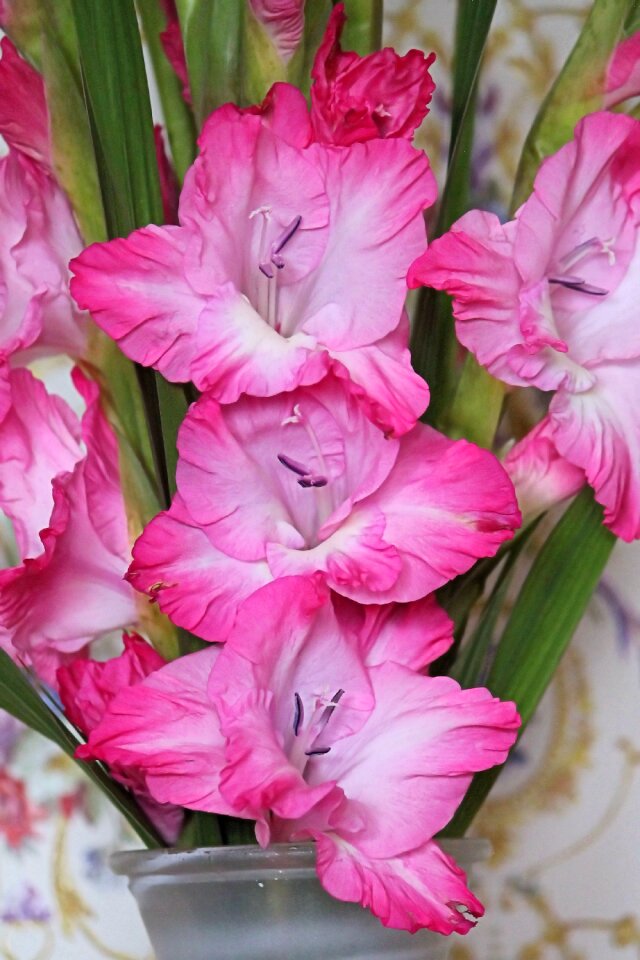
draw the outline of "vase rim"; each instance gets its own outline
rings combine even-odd
[[[278,843],[263,849],[257,845],[240,845],[152,850],[130,850],[113,853],[110,858],[110,865],[114,873],[132,878],[159,876],[189,877],[194,880],[206,877],[208,882],[246,881],[250,879],[271,878],[280,871],[290,877],[293,873],[301,879],[315,877],[315,843]],[[492,848],[488,840],[480,838],[460,838],[438,841],[445,852],[461,862],[461,866],[466,869],[474,863],[488,859]]]

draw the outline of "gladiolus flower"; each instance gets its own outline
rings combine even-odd
[[[233,405],[221,407],[211,396],[202,397],[190,410],[179,434],[178,494],[170,510],[153,519],[134,547],[134,562],[128,575],[133,586],[150,594],[173,620],[209,640],[224,640],[239,602],[272,578],[319,572],[332,589],[363,604],[417,600],[469,568],[478,557],[492,555],[520,522],[512,484],[493,455],[464,441],[453,442],[421,423],[399,440],[388,438],[365,418],[357,403],[333,377],[321,384],[269,399],[243,398]]]
[[[315,138],[320,142],[345,146],[374,139],[395,137],[410,139],[426,115],[435,85],[428,71],[436,57],[433,53],[426,57],[421,51],[413,50],[401,57],[390,47],[364,57],[340,49],[340,38],[346,19],[343,2],[332,9],[325,35],[319,48],[312,68],[311,117]]]
[[[640,536],[640,329],[635,319],[640,288],[640,122],[621,114],[596,113],[579,122],[573,140],[544,162],[536,178],[533,192],[512,221],[502,225],[494,215],[471,210],[411,266],[410,285],[426,284],[452,293],[458,338],[492,374],[508,383],[555,392],[549,407],[548,436],[561,457],[583,473],[605,511],[605,523],[626,541]]]
[[[304,6],[305,0],[249,0],[250,8],[257,19],[267,31],[282,61],[286,64],[292,58],[302,39],[304,27]]]
[[[427,385],[411,370],[405,335],[397,338],[406,292],[406,269],[426,241],[422,211],[435,200],[435,184],[425,156],[402,139],[372,141],[344,151],[318,144],[298,145],[290,122],[273,123],[271,117],[227,105],[211,114],[200,139],[201,153],[186,178],[180,204],[180,226],[143,228],[127,238],[90,246],[73,263],[72,295],[133,360],[156,368],[172,382],[192,381],[224,404],[244,394],[267,397],[321,380],[334,363],[387,431],[400,434],[411,427],[428,402]],[[277,117],[283,119],[278,102],[303,99],[295,89],[280,83],[268,99]],[[303,118],[302,141],[308,137],[308,114],[297,111],[289,116]]]
[[[43,385],[26,370],[14,370],[9,375],[12,404],[0,427],[0,504],[12,521],[22,562],[16,567],[0,570],[0,623],[16,655],[32,664],[42,678],[53,685],[56,668],[98,636],[137,621],[134,593],[123,578],[130,556],[125,514],[119,482],[116,440],[101,411],[97,386],[75,370],[74,383],[88,406],[80,424],[62,399],[48,395]]]
[[[467,889],[463,873],[431,838],[451,819],[475,772],[503,762],[517,732],[519,720],[513,704],[497,701],[485,689],[463,690],[450,677],[429,678],[395,660],[368,667],[353,636],[345,632],[325,590],[316,582],[295,577],[265,587],[243,606],[235,629],[227,644],[173,662],[135,688],[118,694],[89,741],[90,754],[107,762],[138,762],[156,799],[256,820],[258,842],[316,840],[320,881],[332,895],[369,906],[385,925],[413,931],[425,926],[443,933],[468,931],[483,906]],[[415,658],[409,642],[405,655]]]

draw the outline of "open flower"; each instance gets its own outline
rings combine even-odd
[[[134,687],[147,677],[165,665],[163,658],[144,640],[136,634],[124,634],[124,650],[120,655],[103,662],[78,657],[68,664],[57,669],[57,678],[60,696],[67,717],[86,736],[98,726],[113,699],[120,691]],[[168,844],[175,842],[179,834],[183,818],[181,808],[156,802],[146,788],[142,774],[135,768],[112,764],[109,771],[117,781],[133,791],[138,802]],[[81,759],[89,754],[85,747],[79,747],[76,755]]]
[[[149,789],[157,799],[256,820],[259,843],[313,838],[318,844],[318,874],[325,888],[340,899],[361,902],[390,926],[414,931],[425,926],[443,933],[468,931],[483,907],[467,889],[463,872],[430,838],[448,822],[469,785],[473,773],[504,761],[520,723],[513,704],[499,702],[484,689],[462,690],[451,678],[422,676],[396,660],[367,666],[357,642],[341,623],[325,590],[314,580],[291,578],[265,587],[242,607],[237,625],[227,644],[175,661],[135,687],[116,696],[88,743],[91,754],[109,763],[136,762],[144,772]],[[406,659],[415,658],[408,641]]]
[[[294,128],[301,111],[291,113],[287,122],[274,124],[269,116],[227,105],[210,115],[200,139],[201,154],[187,175],[180,203],[180,226],[143,228],[127,238],[90,246],[73,263],[72,294],[132,360],[155,367],[171,381],[191,381],[221,402],[230,404],[243,394],[267,397],[321,380],[335,361],[359,395],[365,394],[384,428],[401,434],[411,427],[426,405],[429,393],[423,381],[411,370],[406,340],[393,337],[403,318],[407,267],[426,242],[422,212],[435,199],[435,183],[425,157],[404,140],[378,140],[341,150],[319,144],[298,145]],[[292,88],[280,83],[268,101],[281,118],[277,103],[303,97]],[[302,116],[302,141],[307,141],[308,114]]]
[[[48,395],[43,385],[26,370],[13,370],[9,376],[12,404],[0,427],[0,505],[13,522],[21,563],[0,571],[0,625],[15,654],[33,665],[41,678],[54,684],[56,667],[98,636],[137,621],[134,593],[123,578],[130,554],[122,494],[119,485],[116,439],[101,411],[97,386],[75,370],[74,383],[88,405],[80,424],[62,399]]]
[[[509,383],[555,391],[549,410],[548,434],[561,457],[583,472],[605,510],[605,521],[620,537],[629,540],[640,535],[640,329],[635,321],[640,284],[640,122],[624,115],[599,113],[586,117],[576,128],[574,139],[542,164],[533,191],[512,222],[502,225],[494,215],[474,210],[464,216],[411,267],[410,284],[425,283],[453,294],[457,336],[495,376]]]
[[[354,52],[343,51],[340,46],[340,38],[346,19],[343,2],[332,9],[325,35],[316,55],[312,70],[313,84],[311,88],[311,117],[315,137],[318,141],[344,146],[379,138],[399,137],[410,139],[426,115],[435,86],[428,69],[435,59],[435,54],[425,57],[421,51],[411,50],[402,58],[390,47],[363,57]]]
[[[210,640],[224,640],[239,602],[272,578],[319,573],[332,589],[359,602],[376,604],[419,599],[471,567],[476,558],[493,554],[521,520],[510,481],[493,455],[465,441],[454,442],[421,423],[399,440],[388,438],[370,422],[339,380],[329,377],[318,385],[267,399],[245,398],[224,407],[206,395],[191,407],[179,434],[178,494],[170,510],[153,519],[137,542],[129,578],[135,588],[149,593],[175,622]]]

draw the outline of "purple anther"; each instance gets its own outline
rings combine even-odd
[[[301,697],[296,691],[294,695],[295,704],[293,730],[295,736],[298,736],[300,728],[304,721],[304,709]]]
[[[594,248],[601,248],[602,245],[600,241],[597,237],[592,237],[579,244],[565,255],[559,263],[568,265],[574,263],[584,255]]]
[[[301,477],[306,478],[310,476],[310,471],[305,465],[281,453],[277,453],[277,458],[281,464]]]
[[[579,277],[564,275],[547,278],[550,284],[556,284],[575,291],[595,296],[603,296],[609,294],[608,290],[588,283],[583,279]]]
[[[269,279],[273,279],[274,275],[274,272],[269,262],[266,261],[259,264],[259,269],[262,273],[265,276]]]
[[[326,486],[328,482],[327,476],[309,474],[308,475],[300,477],[297,482],[302,488],[320,488]]]
[[[330,747],[325,747],[327,748],[323,748],[313,749],[305,752],[306,757],[320,756],[325,755],[329,753],[331,749]]]
[[[298,214],[284,229],[282,233],[275,239],[271,246],[271,260],[278,266],[278,262],[274,259],[283,249],[293,236],[301,224],[302,216]]]

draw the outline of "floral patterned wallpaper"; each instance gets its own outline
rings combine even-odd
[[[470,938],[456,941],[452,960],[634,960],[640,953],[640,545],[618,545],[607,573],[541,711],[504,774],[477,825],[477,833],[490,837],[495,851],[477,889],[487,905],[487,916]],[[110,851],[133,844],[125,827],[64,756],[7,717],[0,714],[0,960],[152,960],[132,898],[105,865]],[[474,161],[474,189],[478,203],[505,211],[522,139],[552,76],[569,49],[588,3],[500,0],[480,93],[481,108]],[[441,173],[446,149],[447,83],[455,3],[450,0],[387,0],[387,41],[403,49],[415,44],[438,53],[435,76],[440,88],[421,134],[437,171]],[[48,368],[45,374],[63,381],[65,370]]]

